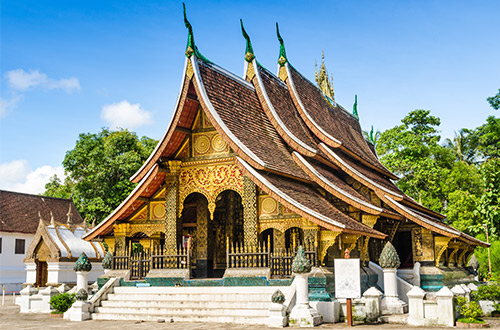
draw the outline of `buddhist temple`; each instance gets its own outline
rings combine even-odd
[[[84,240],[104,242],[115,255],[115,269],[131,269],[131,278],[144,279],[153,269],[186,269],[190,278],[222,278],[231,269],[269,269],[271,279],[291,276],[290,264],[294,253],[300,244],[315,267],[332,268],[334,258],[343,258],[346,249],[365,266],[370,262],[377,264],[384,244],[389,240],[394,245],[401,261],[400,269],[412,269],[417,262],[429,272],[421,271],[422,288],[442,287],[447,272],[466,274],[465,267],[476,246],[488,245],[445,224],[445,216],[423,206],[402,192],[395,184],[398,178],[381,164],[373,145],[363,137],[356,106],[354,114],[335,101],[331,79],[323,63],[316,75],[317,83],[311,82],[292,63],[277,25],[277,72],[273,73],[258,62],[249,36],[240,23],[247,47],[241,61],[245,68],[243,78],[231,73],[202,55],[195,42],[192,26],[185,16],[188,37],[181,86],[172,118],[154,151],[130,180],[138,185],[117,208],[91,231],[83,236]]]

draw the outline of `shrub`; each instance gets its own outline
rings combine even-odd
[[[499,301],[500,301],[500,286],[495,284],[493,285],[486,285],[480,286],[476,292],[472,292],[471,295],[472,299],[476,301],[480,300]]]
[[[466,318],[472,321],[473,320],[478,320],[479,316],[483,313],[478,303],[474,301],[472,301],[465,304],[460,307],[460,314],[464,316]],[[474,322],[470,322],[468,323],[472,323]]]
[[[50,298],[50,306],[54,309],[59,313],[63,313],[65,312],[71,307],[75,300],[75,296],[74,294],[62,293],[63,294],[58,294]]]

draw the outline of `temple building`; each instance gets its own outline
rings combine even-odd
[[[191,25],[184,19],[189,32],[181,87],[171,121],[155,149],[140,169],[130,179],[138,185],[112,213],[91,231],[83,236],[84,240],[105,242],[115,256],[115,268],[131,269],[131,278],[142,279],[153,269],[187,269],[191,278],[221,278],[232,268],[268,268],[272,277],[290,276],[290,261],[296,248],[301,244],[315,266],[332,267],[334,258],[342,258],[347,248],[352,258],[360,258],[363,264],[376,263],[385,242],[391,241],[399,254],[402,268],[412,268],[417,261],[422,265],[422,288],[426,285],[425,274],[430,274],[428,281],[442,281],[446,272],[463,273],[475,247],[488,245],[445,224],[445,216],[424,207],[402,192],[394,183],[398,178],[381,164],[372,144],[363,137],[356,107],[354,115],[335,101],[331,80],[323,64],[316,76],[317,84],[310,81],[291,64],[278,29],[277,34],[279,42],[278,68],[276,75],[258,63],[249,36],[241,26],[246,42],[244,77],[240,77],[215,64],[202,55],[195,44]]]

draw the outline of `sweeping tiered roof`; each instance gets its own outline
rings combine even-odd
[[[189,32],[183,78],[176,108],[169,126],[150,157],[131,179],[139,185],[118,208],[85,238],[88,239],[111,232],[113,222],[124,219],[145,202],[141,197],[150,197],[156,189],[146,189],[150,182],[161,182],[165,175],[158,170],[160,162],[173,158],[190,132],[198,107],[202,108],[210,122],[235,154],[236,162],[242,172],[252,180],[258,187],[292,211],[327,229],[385,239],[387,235],[369,227],[337,209],[324,195],[319,187],[341,200],[369,214],[378,215],[400,221],[407,219],[440,234],[462,240],[474,245],[486,244],[462,233],[443,223],[444,216],[421,206],[398,189],[393,182],[397,177],[384,167],[363,136],[358,119],[332,100],[328,99],[316,86],[302,75],[289,63],[279,31],[280,49],[278,77],[257,62],[248,36],[242,27],[247,43],[245,58],[245,77],[241,78],[214,64],[201,55],[195,44],[191,24],[185,19]],[[372,190],[383,203],[380,207],[346,183],[345,177],[350,177]]]

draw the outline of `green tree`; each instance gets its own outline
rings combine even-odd
[[[462,129],[455,133],[454,139],[447,138],[445,142],[444,146],[452,150],[458,161],[463,161],[471,164],[475,163],[477,159],[478,147],[479,142],[476,134],[473,134],[473,131],[466,129]]]
[[[493,158],[482,164],[481,169],[484,190],[478,203],[476,214],[480,217],[480,225],[487,225],[488,227],[489,233],[493,240],[500,238],[500,159],[496,158]]]
[[[450,161],[453,157],[449,150],[439,145],[440,136],[437,128],[440,124],[440,119],[431,115],[429,110],[413,110],[402,121],[402,125],[397,126],[382,133],[378,141],[377,150],[383,164],[390,170],[401,178],[397,184],[403,191],[431,209],[441,211],[443,207],[444,196],[440,184],[446,176],[451,166]]]
[[[489,97],[488,96],[487,100],[494,109],[497,110],[500,108],[500,88],[498,92],[495,96]]]
[[[483,159],[498,158],[500,157],[500,118],[496,118],[493,116],[489,116],[486,121],[486,123],[475,129],[473,133],[475,138],[478,142],[478,150],[481,155]]]
[[[72,193],[74,185],[69,178],[65,178],[65,183],[63,184],[58,176],[54,174],[50,179],[50,180],[45,186],[45,191],[43,195],[45,196],[68,199],[71,198]]]
[[[129,181],[130,176],[136,172],[154,149],[156,141],[147,137],[138,138],[135,133],[122,129],[114,132],[104,127],[98,134],[84,133],[80,134],[74,149],[67,151],[63,164],[67,178],[63,186],[59,179],[55,178],[48,183],[46,194],[53,194],[62,191],[70,190],[73,195],[73,199],[83,218],[94,219],[98,223],[116,208],[128,195],[134,189],[135,184]]]

